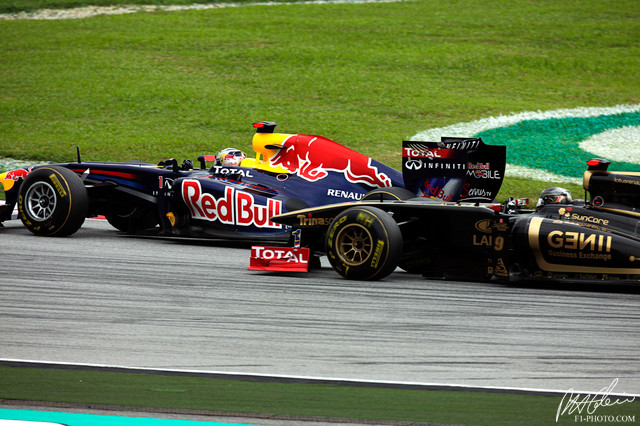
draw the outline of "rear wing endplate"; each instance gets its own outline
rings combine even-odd
[[[421,196],[448,201],[489,202],[494,200],[500,189],[504,176],[506,161],[506,147],[499,145],[487,145],[479,138],[442,137],[440,142],[410,141],[403,141],[403,176],[405,188]]]

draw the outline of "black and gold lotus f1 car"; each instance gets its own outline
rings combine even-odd
[[[590,160],[583,180],[585,200],[573,200],[570,196],[554,196],[533,208],[524,208],[528,200],[510,199],[501,204],[490,201],[500,187],[504,170],[504,151],[498,151],[478,162],[472,159],[475,149],[457,149],[444,141],[438,144],[405,143],[404,168],[405,188],[381,188],[373,191],[358,202],[322,206],[276,216],[271,220],[301,230],[301,247],[308,247],[312,252],[326,254],[333,268],[346,279],[378,280],[392,273],[397,267],[429,277],[462,280],[490,280],[511,281],[537,279],[600,280],[640,280],[640,173],[607,171],[610,161],[602,159]],[[474,185],[477,197],[465,191],[470,178],[489,179],[485,187]],[[430,165],[441,173],[426,177],[406,176],[407,172],[426,169]],[[457,184],[450,176],[462,169]],[[434,159],[440,159],[440,166],[432,166]],[[440,148],[459,152],[438,152]]]

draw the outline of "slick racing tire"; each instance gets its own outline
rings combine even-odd
[[[328,229],[325,244],[327,256],[333,268],[344,278],[358,280],[378,280],[385,277],[395,270],[402,255],[403,242],[401,232],[397,224],[389,214],[379,208],[367,206],[349,208],[335,217]]]
[[[80,177],[70,170],[62,167],[52,166],[46,166],[34,170],[27,176],[21,186],[18,198],[18,213],[22,222],[33,234],[41,236],[68,236],[76,232],[83,224],[88,212],[88,198],[86,189]]]
[[[389,200],[396,201],[402,201],[414,198],[416,198],[416,194],[404,188],[400,187],[388,187],[386,188],[378,188],[373,190],[366,194],[362,197],[361,201],[385,201]]]

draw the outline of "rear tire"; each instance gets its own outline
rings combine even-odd
[[[109,224],[120,231],[131,234],[135,234],[156,227],[159,223],[157,215],[152,209],[136,206],[125,206],[105,213],[105,217]]]
[[[45,166],[33,170],[25,179],[21,186],[18,198],[18,210],[21,221],[33,234],[41,236],[68,236],[76,232],[83,224],[88,212],[88,198],[86,189],[80,177],[70,170],[62,167],[54,166]]]
[[[385,188],[378,188],[373,190],[366,194],[362,197],[361,201],[385,201],[389,200],[396,201],[402,201],[414,198],[416,198],[416,194],[404,188],[400,187],[387,187]]]
[[[401,232],[397,224],[389,214],[376,207],[363,206],[349,208],[336,216],[329,227],[325,243],[327,256],[333,268],[345,278],[359,280],[378,280],[387,276],[395,270],[401,257],[403,241]]]

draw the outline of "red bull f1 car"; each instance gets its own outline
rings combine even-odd
[[[32,233],[43,236],[67,236],[76,232],[87,217],[102,215],[117,229],[131,233],[151,233],[176,236],[288,241],[291,227],[271,221],[271,217],[304,208],[344,201],[358,200],[373,189],[403,185],[401,173],[374,160],[322,136],[274,133],[275,122],[254,123],[253,148],[257,155],[229,165],[212,156],[201,156],[195,168],[189,159],[180,164],[173,158],[157,165],[141,162],[94,162],[82,161],[78,150],[76,161],[62,164],[48,164],[14,170],[0,174],[6,200],[0,208],[0,221],[19,218]]]
[[[387,276],[399,267],[428,277],[472,281],[492,280],[507,281],[551,279],[555,280],[637,282],[640,278],[640,173],[608,171],[609,161],[602,159],[590,160],[583,179],[585,200],[573,200],[569,192],[553,186],[544,191],[535,209],[527,208],[528,200],[510,199],[501,204],[492,202],[504,176],[504,147],[488,147],[479,139],[458,140],[445,138],[440,142],[405,142],[403,156],[404,188],[390,187],[376,189],[356,202],[321,206],[278,215],[271,221],[293,227],[300,237],[297,245],[279,253],[264,247],[253,247],[250,270],[288,270],[315,254],[326,254],[334,270],[347,279],[376,280]]]

